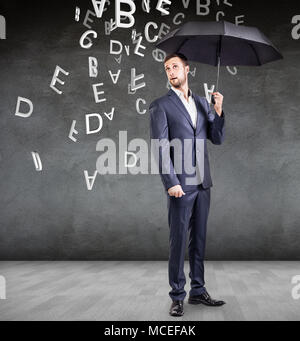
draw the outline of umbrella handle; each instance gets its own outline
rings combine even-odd
[[[211,98],[211,102],[214,106],[216,103],[214,97],[214,95],[212,95]]]
[[[218,90],[219,77],[220,65],[220,54],[218,57],[218,69],[217,80],[216,93]],[[211,98],[211,102],[214,106],[216,103],[214,97],[214,95],[212,95]]]

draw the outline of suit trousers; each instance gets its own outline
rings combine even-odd
[[[194,296],[202,294],[206,290],[204,286],[204,262],[206,238],[207,223],[210,205],[210,188],[204,189],[201,184],[197,189],[185,192],[186,194],[180,198],[172,197],[167,193],[168,211],[168,220],[170,232],[169,239],[169,260],[168,267],[169,283],[172,289],[169,294],[172,300],[184,300],[186,293],[184,288],[186,281],[184,270],[184,264],[187,236],[189,231],[188,251],[189,253],[189,261],[190,269],[189,276],[191,280],[191,285],[190,296]]]

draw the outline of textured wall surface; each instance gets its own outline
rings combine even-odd
[[[298,0],[284,2],[251,0],[243,1],[233,0],[216,2],[212,0],[207,15],[197,15],[197,1],[173,1],[168,17],[155,10],[156,1],[151,1],[151,13],[145,13],[141,7],[141,1],[136,1],[135,26],[127,29],[119,28],[105,35],[105,22],[114,17],[114,1],[110,0],[110,4],[100,20],[90,15],[89,25],[98,35],[90,49],[84,49],[79,45],[80,36],[89,29],[83,24],[87,9],[93,11],[92,1],[19,2],[2,0],[0,6],[0,13],[6,20],[6,39],[0,39],[0,208],[0,259],[107,259],[155,260],[168,258],[167,200],[159,176],[148,174],[97,174],[91,190],[88,190],[84,170],[92,177],[96,170],[96,161],[100,154],[95,147],[100,138],[111,138],[118,146],[119,131],[127,131],[128,142],[138,137],[149,142],[149,115],[136,112],[136,100],[142,97],[141,109],[147,108],[153,100],[167,92],[167,81],[162,64],[153,58],[154,43],[148,43],[144,36],[144,27],[147,22],[165,23],[172,30],[179,27],[172,22],[176,14],[183,13],[179,18],[184,22],[191,20],[216,20],[217,11],[223,12],[227,21],[243,20],[245,25],[258,27],[283,54],[285,59],[259,67],[237,67],[234,75],[225,67],[221,68],[219,90],[224,96],[224,110],[226,114],[226,137],[223,145],[215,146],[209,143],[210,160],[213,182],[207,240],[206,257],[211,260],[220,259],[252,260],[257,259],[300,259],[300,116],[299,112],[300,100],[300,28],[296,27],[300,20],[300,8]],[[217,68],[192,62],[191,69],[197,68],[195,75],[189,75],[190,89],[205,97],[204,82],[210,87],[215,83]],[[103,120],[102,130],[94,134],[86,134],[86,114],[99,113]],[[33,114],[26,118],[15,115],[18,96],[29,99],[33,104]],[[144,74],[145,87],[137,90],[135,94],[127,93],[133,67],[137,74]],[[144,57],[135,54],[131,36],[133,27],[143,35]],[[59,75],[65,84],[55,84],[62,92],[61,96],[49,87],[57,64],[70,75]],[[116,60],[119,55],[110,54],[110,39],[130,46],[129,57],[123,47],[121,62]],[[96,78],[89,77],[88,57],[97,57],[100,72]],[[103,83],[102,87],[106,101],[96,104],[92,84]],[[42,171],[36,170],[31,151],[37,152],[42,162]],[[77,143],[68,137],[74,120],[78,134],[73,134]],[[114,74],[121,70],[117,83],[113,83],[109,70]],[[114,106],[115,110],[112,121],[105,116]],[[75,7],[80,8],[79,22],[75,20]],[[95,130],[98,126],[97,119],[89,121]],[[158,29],[151,28],[151,37],[158,33]],[[29,108],[23,103],[25,112]]]

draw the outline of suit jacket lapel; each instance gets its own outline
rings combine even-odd
[[[175,103],[180,110],[180,111],[186,118],[189,122],[193,129],[195,129],[194,128],[190,115],[182,102],[176,93],[171,89],[170,88],[168,95],[169,95],[171,100]],[[198,116],[197,119],[198,121]]]
[[[200,116],[201,114],[199,106],[199,102],[197,96],[193,95],[195,94],[193,92],[192,96],[195,102],[197,111],[196,129],[196,132],[199,131],[200,127]]]
[[[203,120],[206,120],[207,118],[207,113],[203,105],[199,96],[193,94],[193,97],[195,101],[197,109],[197,121],[196,130],[197,134],[200,132]]]

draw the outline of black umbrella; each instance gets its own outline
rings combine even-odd
[[[164,51],[168,54],[175,53],[182,53],[189,59],[187,60],[218,66],[218,71],[216,92],[218,88],[220,65],[231,66],[245,65],[250,66],[259,66],[283,58],[281,54],[267,37],[255,27],[243,26],[238,26],[227,21],[209,22],[198,22],[189,22],[169,33],[155,45],[156,47]]]

